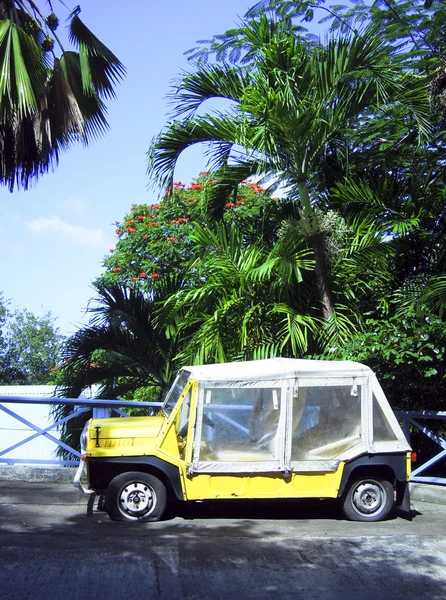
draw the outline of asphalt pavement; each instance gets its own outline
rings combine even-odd
[[[66,600],[103,599],[168,600],[233,599],[375,600],[379,598],[444,600],[446,596],[446,505],[416,502],[410,518],[400,515],[381,523],[355,523],[342,520],[335,504],[328,502],[260,502],[232,501],[184,505],[167,519],[158,523],[116,523],[109,520],[108,515],[95,509],[87,516],[87,499],[67,484],[52,484],[0,481],[0,600]]]

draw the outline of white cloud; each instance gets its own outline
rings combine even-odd
[[[26,224],[27,229],[33,234],[39,236],[47,236],[49,235],[58,237],[70,242],[96,248],[103,248],[107,246],[107,239],[101,229],[90,229],[86,227],[78,225],[72,225],[64,221],[58,216],[53,216],[48,218],[44,217],[38,218],[31,221]]]

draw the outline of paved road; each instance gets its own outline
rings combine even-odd
[[[0,482],[0,600],[104,600],[124,599],[135,600],[268,599],[338,600],[417,599],[442,600],[446,599],[446,506],[423,503],[416,504],[416,514],[411,522],[400,517],[381,523],[371,524],[351,523],[340,520],[336,509],[329,503],[310,505],[252,503],[198,504],[190,507],[175,518],[154,524],[128,524],[111,522],[106,514],[95,512],[88,518],[86,500],[68,485]]]

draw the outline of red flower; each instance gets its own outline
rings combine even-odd
[[[136,232],[136,229],[131,227],[127,227],[125,228],[127,232],[131,233]]]
[[[117,229],[116,234],[120,236],[121,235],[123,234],[123,231],[119,230],[118,231]]]
[[[152,278],[158,278],[161,276],[157,273],[153,273],[149,276]]]
[[[115,249],[113,248],[109,250],[111,252],[109,253],[114,253],[115,251]]]
[[[230,203],[226,203],[225,206],[229,208],[231,208],[235,206],[236,205],[232,202],[228,202]]]
[[[112,271],[117,272],[121,271],[121,268],[119,267],[114,267],[112,270]]]
[[[140,278],[144,278],[148,276],[147,275],[145,272],[141,272],[139,275]]]
[[[209,175],[210,173],[210,171],[200,171],[199,174],[200,176],[205,175]]]
[[[139,216],[138,217],[139,220],[144,220],[145,218],[145,216],[141,215]]]
[[[244,201],[240,201],[240,200],[235,203],[238,205],[244,205]]]
[[[157,226],[157,223],[154,221],[153,221],[149,223],[149,226]]]

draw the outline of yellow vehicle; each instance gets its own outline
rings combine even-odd
[[[375,376],[369,368],[356,362],[274,358],[257,361],[186,367],[181,369],[157,416],[93,419],[86,424],[81,437],[82,461],[75,477],[75,485],[85,493],[105,495],[105,508],[113,520],[130,521],[157,521],[161,518],[170,502],[215,499],[279,499],[338,498],[346,518],[359,521],[378,521],[387,517],[395,505],[409,510],[410,447]],[[88,483],[82,483],[85,469]]]

